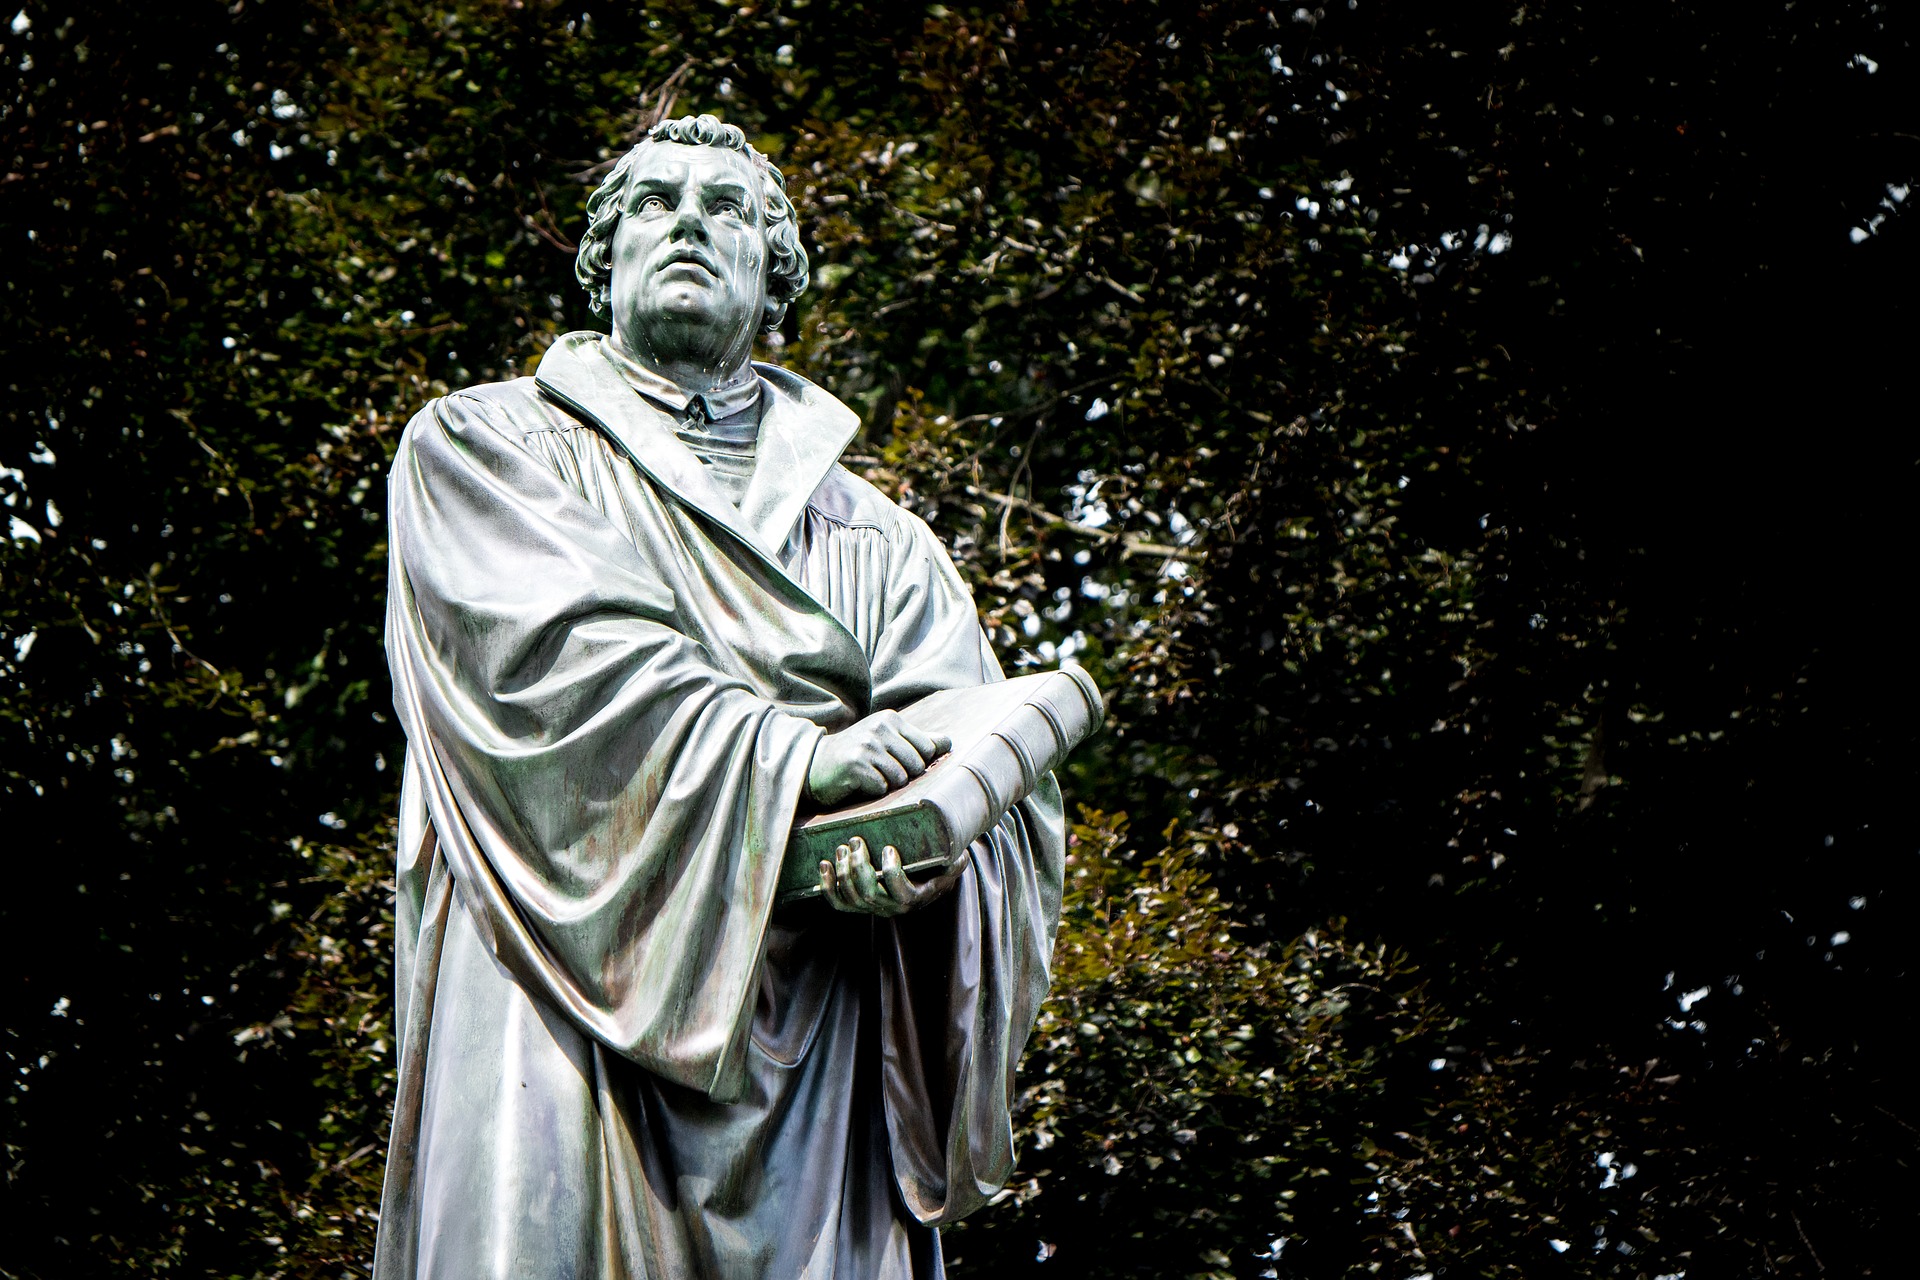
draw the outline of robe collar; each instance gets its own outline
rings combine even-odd
[[[742,369],[743,378],[731,385],[702,393],[688,393],[674,381],[663,376],[628,354],[612,341],[603,340],[600,345],[601,353],[637,391],[658,403],[683,414],[697,403],[707,422],[717,422],[750,408],[762,396],[761,383],[752,368]]]
[[[602,353],[605,336],[592,331],[562,335],[545,353],[534,377],[539,387],[611,437],[639,467],[672,496],[733,533],[777,565],[810,497],[858,430],[859,416],[831,395],[799,375],[774,365],[752,364],[763,401],[754,472],[739,507],[734,506],[697,457],[675,434],[676,420],[637,391]]]

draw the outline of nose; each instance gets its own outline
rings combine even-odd
[[[696,193],[690,192],[679,203],[674,223],[671,229],[671,238],[678,240],[689,239],[708,244],[711,240],[705,212]]]

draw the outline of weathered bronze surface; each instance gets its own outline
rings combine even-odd
[[[408,745],[397,884],[399,1086],[375,1272],[380,1280],[575,1277],[931,1277],[942,1272],[938,1227],[982,1205],[1010,1175],[1012,1075],[1047,984],[1065,855],[1059,794],[1049,777],[971,849],[958,874],[917,888],[879,870],[885,853],[851,850],[824,879],[829,903],[773,910],[795,810],[900,785],[943,747],[888,713],[932,692],[1002,679],[957,572],[926,526],[835,462],[858,424],[839,401],[792,372],[748,362],[752,336],[805,287],[807,267],[779,175],[732,130],[705,117],[664,124],[625,158],[592,201],[579,275],[613,320],[613,337],[575,333],[555,343],[534,377],[472,388],[430,403],[410,424],[391,470],[390,664]]]

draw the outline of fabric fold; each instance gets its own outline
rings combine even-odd
[[[665,1078],[723,1096],[738,1092],[759,951],[789,826],[822,725],[850,718],[832,689],[861,683],[829,668],[813,679],[754,682],[719,667],[695,636],[721,637],[735,619],[686,617],[697,594],[637,548],[489,422],[484,401],[444,400],[399,451],[391,480],[396,568],[390,596],[389,659],[401,686],[400,715],[423,771],[420,784],[453,873],[483,908],[493,947],[501,962],[581,1023],[596,1039]],[[791,621],[813,648],[824,628],[802,614]],[[670,538],[678,512],[663,504],[652,513]],[[779,629],[778,609],[763,608],[759,626]]]
[[[593,335],[572,335],[549,352],[539,375],[436,400],[410,423],[390,472],[391,548],[388,648],[397,711],[408,738],[396,885],[399,1087],[375,1268],[376,1280],[672,1276],[925,1280],[941,1272],[937,1229],[981,1204],[1010,1172],[1012,1075],[1046,985],[1065,852],[1058,796],[1050,781],[975,845],[957,890],[928,909],[885,923],[810,906],[774,912],[775,885],[813,750],[821,735],[934,691],[1002,679],[962,582],[927,526],[833,463],[853,415],[796,374],[763,369],[762,457],[782,460],[778,475],[756,471],[744,509],[715,510],[697,461],[599,354]]]

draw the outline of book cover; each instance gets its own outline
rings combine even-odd
[[[779,901],[784,903],[820,896],[816,865],[856,835],[863,837],[877,866],[882,847],[895,846],[908,873],[917,879],[949,869],[987,831],[1103,722],[1104,708],[1093,679],[1076,667],[936,693],[900,710],[902,717],[924,731],[950,737],[953,749],[930,764],[921,776],[884,795],[806,817],[793,828]]]

